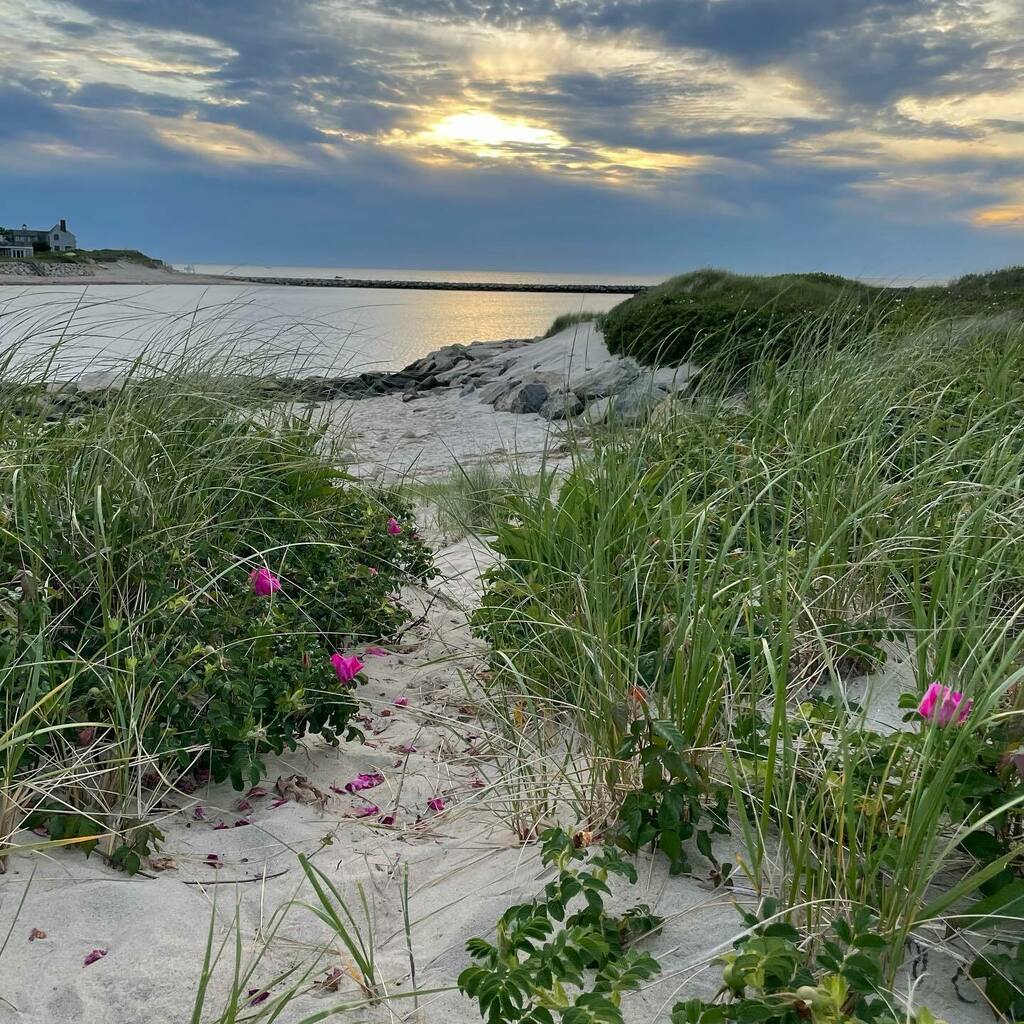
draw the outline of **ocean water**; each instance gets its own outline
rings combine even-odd
[[[396,289],[345,289],[241,284],[235,285],[170,284],[79,286],[62,285],[0,286],[0,349],[16,348],[15,362],[33,359],[59,341],[57,360],[62,375],[110,369],[143,353],[152,360],[159,352],[205,354],[224,352],[247,354],[261,371],[272,361],[278,370],[308,373],[354,373],[370,369],[398,369],[441,345],[543,334],[557,315],[585,310],[601,313],[627,297],[608,294],[415,291]],[[196,273],[246,274],[255,276],[566,283],[654,283],[658,278],[629,276],[294,267],[195,265]]]

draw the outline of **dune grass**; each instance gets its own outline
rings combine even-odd
[[[476,624],[493,648],[495,702],[530,716],[535,737],[559,729],[590,767],[590,820],[614,823],[617,807],[641,783],[636,764],[620,755],[633,722],[670,722],[708,799],[719,782],[729,788],[733,832],[744,852],[739,867],[759,894],[776,897],[817,934],[831,921],[866,905],[879,915],[889,981],[902,964],[907,937],[943,923],[980,892],[990,894],[1017,878],[1021,781],[1008,759],[1019,749],[1024,571],[1024,332],[1019,326],[909,332],[882,345],[872,329],[853,337],[849,319],[816,323],[814,340],[786,361],[756,364],[738,402],[728,358],[706,370],[700,395],[674,417],[597,439],[556,494],[549,480],[537,496],[515,498],[494,543],[502,561],[494,568]],[[902,654],[906,667],[893,686],[906,691],[911,723],[893,733],[869,720],[859,679],[884,664]],[[933,728],[912,711],[932,680],[975,701],[966,726]]]

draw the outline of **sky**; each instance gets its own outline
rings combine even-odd
[[[823,270],[883,279],[926,280],[1024,262],[1024,0],[0,0],[0,224],[47,227],[63,216],[84,247],[135,247],[174,262],[668,274],[710,265],[748,272]]]

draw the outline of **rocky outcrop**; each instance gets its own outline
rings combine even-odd
[[[355,400],[396,394],[404,401],[415,401],[437,390],[450,389],[503,412],[539,415],[553,422],[583,416],[592,423],[613,419],[628,423],[645,417],[664,400],[685,390],[695,368],[688,366],[650,370],[630,359],[609,354],[599,332],[587,323],[576,325],[552,337],[448,345],[426,355],[397,372],[365,372],[351,377],[274,377],[248,382],[256,395],[269,402],[324,402],[342,399]],[[86,374],[76,382],[33,391],[25,396],[25,412],[52,418],[81,414],[103,401],[121,385],[116,376]]]

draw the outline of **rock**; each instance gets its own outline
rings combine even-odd
[[[631,359],[626,358],[598,366],[584,374],[573,386],[573,390],[585,401],[601,398],[620,392],[640,376],[641,368]]]
[[[474,365],[473,361],[469,359],[462,359],[449,369],[436,373],[436,376],[439,381],[446,384],[452,383],[454,379],[472,368]]]
[[[478,396],[480,401],[487,404],[495,403],[501,398],[507,394],[521,382],[517,379],[508,378],[510,379],[500,379],[485,385],[480,388]]]
[[[575,392],[558,390],[551,393],[549,397],[539,411],[541,416],[552,421],[575,416],[584,410],[584,402]]]
[[[587,406],[582,418],[590,423],[595,424],[604,422],[608,414],[612,400],[610,397],[604,397],[591,402]]]
[[[539,412],[550,396],[549,388],[543,383],[524,383],[512,391],[508,397],[508,411],[519,414]],[[499,408],[496,403],[495,408]]]
[[[643,377],[618,394],[611,397],[611,403],[607,418],[623,423],[629,423],[643,418],[650,414],[669,394],[668,390],[654,383],[647,377]]]
[[[477,389],[475,383],[469,382],[463,385],[460,392],[462,396],[466,396],[475,392]]]

